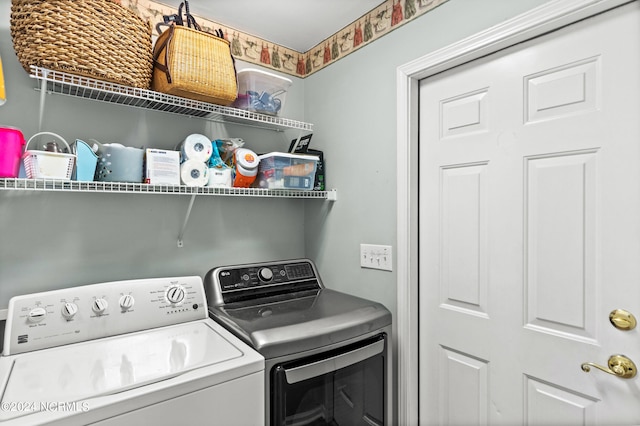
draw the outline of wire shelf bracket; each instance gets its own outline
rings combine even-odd
[[[316,199],[331,201],[337,201],[337,190],[319,191],[290,190],[282,189],[241,188],[193,187],[181,185],[157,185],[141,183],[107,182],[89,181],[90,182],[50,179],[0,178],[0,191],[63,192],[92,193],[125,194],[187,195],[191,196],[185,217],[178,234],[177,244],[180,249],[184,246],[183,239],[193,207],[196,196],[207,196],[281,198]]]
[[[337,191],[334,189],[326,191],[315,191],[284,189],[240,188],[194,187],[182,185],[158,185],[142,183],[109,182],[95,181],[79,181],[42,178],[35,179],[19,178],[0,178],[0,190],[38,191],[100,193],[141,194],[197,195],[202,196],[254,197],[263,198],[288,198],[337,200]]]
[[[212,121],[236,124],[252,127],[256,127],[279,131],[286,129],[298,129],[302,131],[313,132],[313,124],[277,116],[262,114],[244,110],[175,96],[149,90],[131,87],[92,78],[57,71],[31,65],[31,78],[39,80],[40,86],[36,89],[41,91],[40,100],[40,126],[42,122],[42,117],[44,110],[44,98],[45,92],[83,98],[115,104],[200,118]]]
[[[188,116],[213,121],[280,131],[287,129],[295,129],[300,130],[298,140],[306,132],[313,132],[313,125],[309,123],[183,98],[162,93],[123,85],[35,66],[31,66],[31,78],[38,80],[40,96],[38,131],[42,131],[42,126],[45,108],[46,94],[52,93],[156,111]],[[337,201],[337,193],[335,189],[327,191],[273,190],[254,188],[221,188],[156,185],[137,183],[103,182],[86,182],[44,179],[2,178],[0,182],[0,190],[115,193],[156,194],[191,195],[185,218],[179,232],[177,244],[180,249],[184,246],[183,238],[197,195],[322,199],[332,201]]]
[[[196,196],[194,193],[191,197],[185,217],[183,224],[178,235],[178,239],[177,244],[178,248],[182,248],[184,247],[183,240],[184,235],[193,206]]]

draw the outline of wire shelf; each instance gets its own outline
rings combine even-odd
[[[327,191],[311,191],[276,189],[243,188],[192,187],[181,185],[155,185],[140,183],[101,182],[94,181],[89,182],[72,181],[49,179],[1,178],[0,183],[0,190],[46,191],[61,192],[123,193],[134,194],[156,194],[189,195],[232,196],[274,198],[294,198],[335,200],[335,190]]]
[[[267,115],[243,110],[174,96],[149,90],[141,89],[117,84],[100,80],[47,69],[41,67],[31,66],[31,77],[45,83],[47,92],[140,108],[196,117],[214,121],[258,126],[277,130],[288,129],[296,129],[313,132],[313,124],[280,117]]]

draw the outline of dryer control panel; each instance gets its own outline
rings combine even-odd
[[[237,265],[214,268],[205,275],[205,289],[210,306],[219,306],[239,301],[260,298],[276,294],[293,293],[308,290],[319,289],[323,287],[315,266],[310,259],[296,259],[287,261]]]
[[[10,301],[4,339],[4,356],[144,330],[207,318],[207,308],[202,279],[197,276],[186,276],[109,282],[13,297]]]

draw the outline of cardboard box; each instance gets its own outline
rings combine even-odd
[[[324,156],[322,151],[317,150],[307,149],[307,154],[316,156],[320,159],[317,164],[313,190],[320,191],[326,191],[326,170]]]
[[[145,154],[145,183],[156,185],[180,185],[180,153],[176,151],[156,149],[146,149]]]

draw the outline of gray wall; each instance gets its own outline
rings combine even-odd
[[[460,40],[545,2],[547,0],[450,0],[442,5],[306,79],[305,104],[307,118],[316,124],[312,144],[326,152],[329,187],[338,187],[338,202],[319,209],[307,206],[305,219],[307,255],[316,260],[326,282],[340,290],[380,301],[396,314],[396,273],[359,268],[359,243],[365,243],[393,245],[395,254],[396,231],[396,67]]]
[[[187,196],[26,193],[0,191],[0,308],[6,307],[9,296],[51,288],[138,277],[189,274],[201,275],[216,265],[306,256],[314,259],[327,286],[384,303],[396,315],[396,273],[359,268],[359,243],[396,245],[396,71],[397,67],[548,1],[544,0],[450,0],[443,5],[304,80],[294,78],[283,116],[314,123],[313,147],[325,151],[329,188],[338,188],[338,202],[198,197],[185,237],[185,248],[178,249],[175,241],[188,204]],[[285,150],[297,132],[274,133],[218,124],[53,95],[48,97],[43,129],[61,133],[66,139],[87,138],[164,148],[172,147],[189,133],[202,132],[212,137],[240,136],[256,151]],[[9,33],[9,1],[0,3],[0,51],[4,64],[9,102],[0,109],[0,123],[22,128],[27,138],[37,131],[38,95],[31,80],[16,62]]]
[[[177,248],[177,237],[189,203],[189,196],[0,191],[0,309],[5,309],[11,296],[45,290],[114,280],[177,275],[203,275],[212,267],[229,264],[293,258],[305,255],[304,205],[319,209],[323,200],[260,199],[204,196],[197,197],[184,238],[184,248]],[[103,142],[118,142],[137,147],[172,148],[190,133],[202,133],[212,138],[241,136],[248,147],[258,152],[285,151],[298,131],[277,132],[211,122],[158,112],[148,111],[58,95],[47,95],[42,130],[58,133],[68,141],[94,138]],[[20,128],[27,139],[38,131],[39,92],[35,91],[36,83],[21,67],[14,52],[10,35],[10,1],[2,0],[0,4],[0,55],[2,59],[8,100],[0,109],[0,124]],[[293,78],[294,83],[288,95],[283,116],[304,121],[304,80]],[[239,62],[238,69],[246,68],[247,64]]]
[[[212,197],[198,197],[185,236],[185,248],[177,249],[176,240],[188,203],[188,197],[159,195],[0,192],[0,308],[6,307],[9,298],[15,294],[110,280],[179,274],[203,274],[212,267],[225,264],[307,256],[316,261],[327,286],[380,301],[395,313],[395,273],[359,268],[359,243],[396,245],[396,122],[396,67],[482,30],[545,2],[547,0],[452,0],[306,79],[294,78],[282,116],[314,123],[313,147],[324,150],[327,162],[328,188],[338,188],[338,201],[334,203],[317,200],[274,200]],[[171,148],[189,133],[200,132],[212,137],[242,137],[249,147],[260,152],[286,149],[290,140],[298,135],[297,131],[273,132],[112,105],[51,94],[46,99],[43,129],[61,134],[67,140],[95,138],[104,142],[120,142],[134,146]],[[0,54],[3,60],[8,101],[0,110],[0,124],[21,128],[27,139],[37,131],[39,98],[34,81],[23,71],[14,54],[9,31],[10,1],[0,2]],[[240,62],[239,69],[250,66]]]

